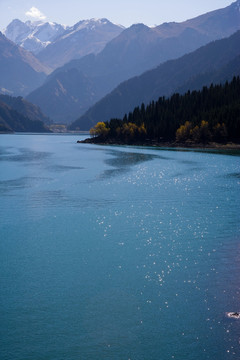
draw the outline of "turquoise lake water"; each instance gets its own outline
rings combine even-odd
[[[240,320],[226,318],[226,311],[240,311],[240,157],[215,153],[77,144],[77,140],[85,137],[78,135],[16,135],[0,135],[0,360],[7,360],[215,360],[240,359]]]

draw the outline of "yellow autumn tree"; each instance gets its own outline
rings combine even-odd
[[[108,134],[110,130],[106,125],[104,122],[98,122],[94,127],[90,129],[90,135],[93,136],[100,136],[105,138]]]
[[[135,136],[137,129],[138,128],[136,124],[130,122],[128,123],[124,123],[122,129],[122,133],[124,134],[125,138],[128,138],[133,139]]]
[[[226,141],[228,134],[226,126],[224,123],[220,124],[221,123],[218,123],[214,126],[213,131],[213,136],[215,141],[221,141],[219,142]]]
[[[190,122],[188,121],[186,121],[184,125],[182,125],[177,129],[176,134],[176,141],[179,142],[188,140],[190,138],[190,134],[192,126]]]
[[[118,136],[121,137],[125,139],[125,141],[133,140],[137,140],[146,136],[146,129],[144,123],[143,123],[139,126],[138,126],[134,123],[130,122],[122,124],[122,127],[118,127],[116,130]]]
[[[201,124],[199,129],[200,131],[200,140],[201,142],[206,143],[211,139],[211,133],[209,129],[209,125],[207,121],[203,120],[202,119]]]
[[[196,125],[192,130],[191,128],[190,133],[191,139],[194,141],[192,142],[199,143],[200,141],[200,129],[198,125]]]
[[[138,128],[138,132],[140,136],[141,137],[146,135],[147,133],[145,126],[145,125],[143,122]]]

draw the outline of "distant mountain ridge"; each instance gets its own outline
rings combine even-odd
[[[226,37],[232,34],[238,30],[240,7],[240,0],[237,0],[230,5],[224,8],[209,12],[192,19],[190,19],[180,23],[172,22],[168,23],[164,23],[161,25],[156,27],[157,32],[158,31],[162,38],[171,37],[175,36],[187,28],[197,31],[208,36],[210,40],[214,40],[217,38]]]
[[[239,8],[240,0],[225,8],[208,13],[182,23],[174,23],[164,24],[154,28],[150,28],[142,24],[134,25],[123,31],[106,45],[104,49],[96,55],[91,54],[78,60],[73,60],[55,71],[47,79],[43,86],[37,89],[27,97],[30,101],[40,106],[53,120],[68,123],[84,113],[86,109],[93,105],[111,91],[120,83],[132,77],[139,75],[148,70],[153,68],[170,59],[175,59],[200,47],[211,41],[228,36],[240,28],[240,15]],[[76,76],[70,80],[73,70]]]
[[[108,42],[119,35],[123,31],[124,27],[119,25],[115,25],[108,20],[103,18],[104,19],[93,19],[80,21],[72,27],[68,27],[61,36],[60,36],[37,55],[39,60],[54,69],[63,65],[73,59],[77,59],[88,54],[92,53],[96,54],[100,52]]]
[[[38,59],[35,58],[33,54],[27,51],[14,43],[8,39],[0,32],[0,93],[3,93],[11,95],[25,95],[37,87],[41,85],[49,72],[49,68],[41,63]]]
[[[218,40],[211,43],[193,52],[175,60],[170,60],[156,68],[136,77],[124,82],[117,87],[109,94],[91,108],[81,117],[70,125],[68,129],[74,129],[87,130],[100,121],[108,121],[112,118],[121,118],[127,113],[131,111],[142,103],[147,104],[152,101],[156,100],[161,96],[169,96],[178,91],[183,93],[189,90],[199,89],[203,86],[210,85],[211,81],[220,82],[231,80],[234,75],[240,75],[240,30],[238,32],[226,39]]]
[[[51,68],[54,69],[65,64],[73,59],[82,57],[90,53],[96,54],[102,50],[107,43],[122,32],[124,27],[120,25],[116,25],[104,18],[102,19],[93,19],[80,21],[72,26],[67,26],[55,23],[39,21],[32,22],[30,21],[23,22],[18,19],[13,20],[7,27],[4,32],[5,36],[9,39],[25,49],[32,52],[38,57],[40,61],[44,63]]]
[[[30,22],[32,21],[26,21],[25,23],[18,19],[14,19],[7,27],[3,32],[6,37],[18,45],[29,51],[33,52],[35,54],[39,53],[43,49],[56,39],[66,30],[66,26],[55,23],[52,23],[40,21]]]

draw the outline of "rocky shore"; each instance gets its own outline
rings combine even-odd
[[[105,139],[98,137],[91,137],[93,138],[88,138],[84,140],[78,141],[76,142],[79,143],[95,144],[102,145],[124,145],[141,146],[145,147],[174,148],[204,149],[229,150],[240,150],[240,143],[231,143],[233,142],[225,143],[218,143],[214,142],[204,143],[199,143],[187,142],[183,143],[175,142],[160,142],[148,140],[141,142],[131,142],[127,143],[119,140],[119,139]]]

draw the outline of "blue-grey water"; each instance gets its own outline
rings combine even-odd
[[[0,360],[11,360],[215,360],[240,359],[240,320],[226,318],[226,311],[240,311],[240,160],[239,156],[202,152],[88,145],[75,143],[84,136],[68,135],[16,135],[0,135]]]

